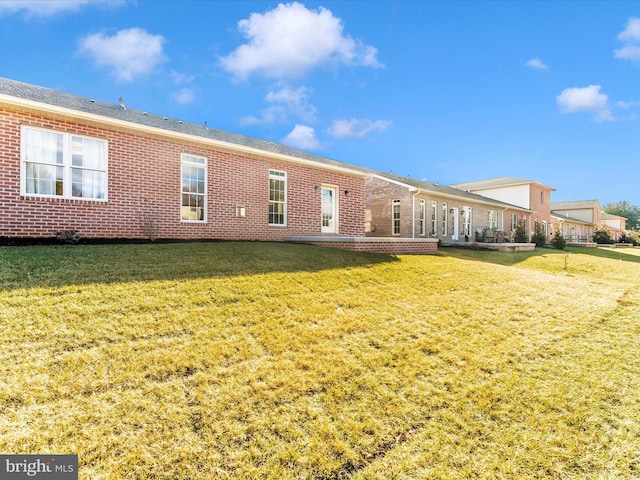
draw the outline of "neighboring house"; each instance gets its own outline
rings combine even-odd
[[[560,214],[552,213],[551,215],[554,228],[554,234],[556,225],[566,241],[568,246],[597,246],[597,244],[592,241],[594,226],[591,222],[585,221]]]
[[[551,225],[551,192],[555,189],[535,181],[509,177],[501,177],[493,179],[456,184],[452,187],[530,210],[532,214],[533,221],[528,221],[525,226],[530,238],[534,234],[535,222],[541,222],[545,236],[549,239],[552,232]]]
[[[468,242],[499,243],[508,242],[517,225],[517,221],[522,218],[531,218],[532,214],[530,210],[436,183],[396,175],[376,172],[366,182],[367,213],[366,234],[371,237],[436,238],[444,245]]]
[[[7,79],[0,78],[0,241],[53,238],[59,232],[76,231],[83,240],[133,240],[138,239],[300,241],[354,250],[394,253],[435,253],[436,243],[378,239],[374,241],[365,237],[365,181],[370,175],[360,167],[314,155],[277,144],[182,121],[129,108],[123,102],[111,104]]]
[[[612,239],[617,242],[625,235],[627,231],[626,226],[626,218],[616,215],[606,213],[602,211],[601,216],[602,224],[606,226],[609,230],[611,234]]]
[[[556,202],[551,204],[551,209],[555,218],[560,224],[561,231],[568,244],[573,245],[593,244],[592,239],[595,228],[602,224],[601,211],[601,207],[598,200],[584,200],[580,201]]]

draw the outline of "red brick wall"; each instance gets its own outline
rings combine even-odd
[[[551,211],[550,207],[551,201],[550,194],[551,196],[551,191],[547,189],[544,189],[535,184],[531,184],[530,189],[530,209],[534,211],[534,216],[541,221],[545,221],[551,224]],[[542,195],[542,202],[541,199],[541,193]]]
[[[52,237],[57,230],[77,229],[82,238],[147,238],[151,233],[155,238],[186,239],[277,240],[296,235],[321,235],[321,190],[314,191],[315,185],[330,184],[339,187],[339,235],[364,236],[364,220],[365,202],[364,179],[357,176],[273,160],[268,158],[227,152],[202,143],[178,140],[95,125],[79,123],[0,108],[0,237]],[[94,201],[44,198],[20,195],[20,125],[27,125],[80,134],[108,141],[109,156],[108,171],[108,201]],[[208,163],[208,215],[206,223],[181,222],[181,153],[207,157]],[[288,223],[286,227],[268,225],[268,169],[286,170],[288,178]],[[236,217],[236,205],[246,206],[246,217]]]
[[[381,238],[379,242],[312,242],[314,241],[307,242],[315,245],[351,251],[361,252],[380,253],[393,255],[398,254],[437,254],[438,242],[427,242],[413,241],[409,239],[403,242],[391,241],[386,241]]]

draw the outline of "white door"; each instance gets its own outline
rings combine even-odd
[[[452,240],[458,240],[459,238],[459,209],[457,208],[453,208],[451,213],[452,217]]]
[[[337,233],[337,187],[332,187],[322,186],[322,233]]]

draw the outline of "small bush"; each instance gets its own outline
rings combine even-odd
[[[517,243],[528,243],[529,240],[528,235],[526,231],[525,223],[524,219],[521,219],[518,223],[517,228],[516,226],[514,240]]]
[[[77,244],[80,240],[80,235],[76,229],[69,229],[67,230],[55,231],[55,238],[62,243],[73,244]]]
[[[566,246],[566,240],[562,234],[560,229],[557,225],[554,230],[553,239],[552,237],[551,243],[553,247],[557,249],[564,250]]]
[[[541,247],[545,245],[546,243],[546,236],[543,229],[542,224],[538,221],[536,219],[535,223],[535,227],[534,234],[532,238],[532,242],[536,244],[536,247]]]

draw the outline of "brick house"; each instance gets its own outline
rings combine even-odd
[[[616,242],[620,241],[623,236],[627,234],[626,223],[627,218],[616,215],[602,212],[601,217],[602,224],[606,226],[609,229],[612,239]]]
[[[620,216],[608,214],[602,211],[601,205],[598,200],[582,200],[580,201],[559,202],[551,204],[552,214],[561,225],[561,231],[568,244],[593,246],[597,245],[592,240],[595,229],[600,226],[606,226],[610,233],[612,240],[616,242],[626,233],[626,219]]]
[[[0,238],[51,238],[57,231],[75,229],[84,239],[214,239],[279,241],[298,235],[364,237],[365,182],[366,174],[350,165],[267,142],[132,109],[5,79],[0,80]]]
[[[469,242],[496,243],[504,243],[509,241],[519,219],[532,217],[533,212],[528,209],[432,182],[384,173],[374,173],[366,181],[367,208],[366,235],[370,237],[426,238],[437,239],[443,246]],[[485,236],[487,232],[491,232],[491,236]]]
[[[531,221],[525,217],[525,224],[529,237],[533,235],[536,222],[540,222],[548,241],[552,233],[551,203],[550,199],[551,193],[555,189],[535,181],[509,177],[502,177],[493,179],[456,184],[452,187],[528,209],[532,212]]]

